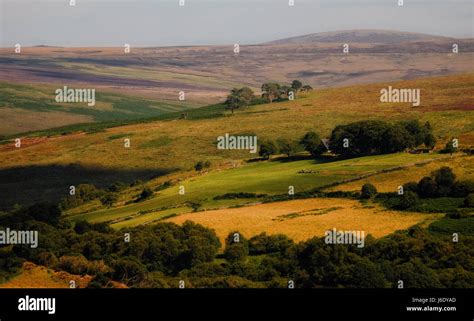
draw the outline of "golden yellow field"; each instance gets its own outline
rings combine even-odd
[[[363,185],[367,183],[373,184],[379,192],[396,192],[398,187],[408,182],[417,182],[422,178],[430,175],[430,173],[444,166],[451,167],[459,180],[474,180],[474,163],[471,156],[457,156],[452,158],[436,160],[422,166],[414,166],[402,170],[379,174],[363,179],[352,182],[339,185],[329,188],[325,191],[360,191]]]
[[[423,223],[439,218],[438,214],[425,214],[391,211],[375,206],[365,206],[354,200],[326,198],[322,199],[308,199],[262,204],[245,207],[199,212],[180,215],[166,220],[180,224],[189,220],[215,230],[222,242],[230,232],[238,231],[248,238],[263,232],[270,234],[285,234],[295,241],[302,241],[315,236],[323,236],[325,231],[335,228],[348,231],[356,230],[365,231],[365,235],[371,234],[375,237],[382,237],[398,230],[404,229],[419,223]]]

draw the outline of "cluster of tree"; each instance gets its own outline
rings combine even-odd
[[[436,140],[432,133],[432,127],[427,121],[423,126],[416,120],[411,120],[392,124],[382,121],[362,121],[338,126],[333,129],[331,136],[329,140],[322,139],[316,132],[312,131],[307,132],[299,141],[292,141],[285,138],[280,138],[275,142],[268,140],[260,144],[259,155],[267,159],[272,155],[280,153],[289,156],[294,153],[304,150],[311,154],[313,157],[317,157],[329,150],[334,153],[345,156],[355,156],[379,154],[393,153],[403,151],[409,148],[413,148],[423,145],[430,149],[434,147]]]
[[[284,154],[288,157],[303,150],[305,150],[313,156],[318,156],[327,150],[322,141],[317,133],[312,131],[305,134],[299,141],[291,140],[284,138],[277,138],[276,143],[270,140],[265,141],[260,144],[259,149],[259,155],[264,158],[269,159],[271,155],[280,154]]]
[[[297,98],[299,92],[311,91],[312,87],[308,85],[304,85],[298,80],[294,80],[290,86],[285,85],[281,85],[277,83],[265,83],[261,85],[262,97],[267,102],[279,101]],[[259,102],[252,89],[248,87],[244,87],[240,88],[234,88],[231,90],[224,103],[227,109],[230,109],[233,113],[235,109],[245,107]]]
[[[417,182],[410,182],[406,183],[399,189],[397,193],[384,193],[378,194],[376,187],[369,183],[363,185],[360,194],[360,198],[365,199],[370,199],[375,198],[382,201],[385,206],[402,210],[408,210],[426,212],[447,212],[458,216],[464,213],[463,210],[474,206],[474,182],[469,180],[463,181],[456,180],[456,176],[450,167],[442,167],[430,173],[430,176],[426,176]]]
[[[431,150],[435,146],[436,140],[432,133],[432,126],[427,122],[422,126],[417,120],[403,121],[392,124],[382,121],[369,120],[371,121],[362,121],[335,127],[331,134],[329,145],[330,150],[337,154],[349,156],[362,155],[385,154],[399,152],[422,145],[424,145]]]
[[[111,185],[106,189],[102,189],[97,187],[92,184],[81,184],[74,188],[72,195],[70,195],[61,199],[60,204],[61,209],[65,210],[76,207],[80,206],[90,201],[98,199],[104,205],[111,206],[117,201],[119,193],[128,187],[133,187],[138,186],[143,184],[143,182],[139,180],[136,180],[130,184],[128,184],[121,182],[116,182]]]
[[[293,98],[297,98],[299,92],[310,91],[312,90],[312,87],[308,85],[303,85],[301,81],[297,80],[293,80],[290,86],[286,85],[281,85],[277,83],[264,83],[261,87],[262,97],[266,99],[270,103],[276,100],[285,100],[290,99],[293,94]]]
[[[452,242],[451,235],[433,234],[424,229],[417,227],[376,240],[368,235],[363,249],[354,245],[326,244],[323,238],[317,237],[297,244],[284,235],[268,235],[264,233],[248,239],[237,231],[230,233],[225,242],[222,256],[225,260],[216,261],[221,244],[214,231],[191,222],[187,222],[180,226],[172,223],[161,223],[151,226],[129,229],[125,231],[114,231],[104,224],[78,222],[73,226],[67,221],[61,220],[59,207],[48,204],[37,204],[28,209],[0,216],[0,228],[7,226],[19,230],[37,230],[39,234],[39,247],[34,249],[27,246],[13,245],[0,248],[0,276],[3,280],[16,271],[24,260],[76,274],[88,274],[94,277],[89,287],[107,287],[117,280],[133,287],[178,287],[180,280],[184,280],[187,287],[288,287],[289,280],[293,281],[296,287],[347,287],[351,288],[398,287],[401,279],[405,288],[443,287],[454,288],[474,288],[474,253],[472,247],[474,237],[466,234],[456,243]]]
[[[403,194],[400,200],[399,207],[406,209],[417,205],[419,201],[419,198],[434,198],[445,197],[466,198],[465,202],[469,207],[469,197],[474,191],[474,181],[457,181],[454,173],[450,167],[442,167],[441,168],[431,173],[430,176],[423,177],[418,183],[414,182],[409,182],[403,185]]]

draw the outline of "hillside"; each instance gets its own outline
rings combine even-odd
[[[161,115],[171,111],[177,111],[222,102],[233,87],[249,86],[258,93],[263,82],[275,82],[287,84],[297,78],[316,89],[328,88],[474,72],[473,58],[474,52],[474,39],[454,39],[436,36],[390,31],[356,31],[358,30],[307,35],[258,45],[241,45],[239,55],[233,53],[233,45],[176,47],[134,48],[127,54],[120,48],[88,48],[24,47],[20,54],[15,54],[11,48],[0,48],[0,100],[1,120],[5,125],[0,128],[0,135],[13,134],[73,124],[134,119]],[[97,91],[97,105],[93,108],[84,104],[61,104],[54,101],[56,89],[64,86],[81,89],[88,88]],[[343,53],[341,46],[346,43],[350,44],[350,53]],[[459,46],[459,54],[452,54],[452,48],[454,42]],[[182,90],[185,94],[185,101],[179,101],[177,97]]]
[[[343,31],[336,31],[311,34],[276,40],[266,43],[269,44],[296,44],[319,43],[352,43],[390,44],[408,42],[426,42],[450,40],[454,40],[453,38],[417,33],[395,31],[383,30],[347,30]]]
[[[93,105],[87,102],[69,103],[55,101],[55,90],[64,88],[51,85],[23,85],[0,82],[0,121],[2,125],[0,129],[0,135],[6,135],[24,132],[34,131],[73,124],[84,123],[109,122],[147,118],[188,109],[196,106],[188,102],[170,101],[160,101],[117,93],[103,92],[99,89],[95,91]],[[80,88],[90,88],[84,86]]]
[[[421,123],[428,121],[432,124],[440,146],[453,137],[458,137],[461,147],[473,146],[474,119],[468,111],[472,110],[474,79],[472,75],[457,76],[421,79],[390,84],[406,88],[422,88],[422,106],[414,107],[409,104],[384,104],[379,101],[379,88],[385,88],[389,84],[376,84],[333,89],[317,90],[301,96],[298,100],[254,106],[238,111],[233,115],[223,110],[209,110],[208,119],[204,113],[193,119],[192,113],[186,121],[176,119],[128,125],[106,129],[96,132],[51,136],[47,133],[39,137],[24,138],[22,149],[15,148],[12,141],[6,141],[0,147],[2,159],[0,173],[0,191],[3,196],[1,202],[2,207],[9,207],[16,203],[27,204],[42,200],[58,200],[67,195],[69,186],[84,183],[91,183],[104,188],[117,181],[130,183],[137,179],[147,181],[152,179],[155,186],[167,181],[177,181],[196,174],[192,169],[195,163],[202,160],[210,160],[212,164],[211,172],[242,166],[245,160],[256,156],[242,151],[218,151],[215,146],[216,137],[225,134],[257,134],[259,141],[282,138],[298,139],[308,130],[315,130],[325,138],[335,126],[363,119],[382,119],[388,121],[418,119]],[[415,162],[420,159],[436,157],[429,155],[407,155],[400,160],[392,159],[386,164],[390,167]],[[301,162],[288,163],[290,172],[313,164]],[[272,162],[267,164],[270,173],[281,165]],[[130,138],[131,148],[124,148],[124,138]],[[384,164],[375,160],[373,170]],[[338,180],[338,175],[327,175],[332,180]],[[245,171],[251,165],[247,165],[238,170]],[[348,175],[341,167],[341,174]],[[268,181],[271,186],[271,174]]]

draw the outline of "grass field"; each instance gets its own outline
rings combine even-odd
[[[323,198],[325,199],[309,199],[270,203],[238,208],[199,212],[180,215],[166,220],[180,224],[188,220],[198,223],[215,230],[222,242],[231,231],[238,231],[246,237],[250,237],[265,232],[269,234],[285,234],[295,241],[302,241],[315,236],[324,236],[325,231],[333,229],[348,231],[358,230],[365,231],[365,237],[369,234],[377,238],[419,223],[425,224],[439,218],[438,214],[427,215],[416,213],[390,211],[374,206],[363,205],[353,200]]]
[[[174,207],[180,204],[185,206],[187,202],[200,203],[200,210],[206,209],[221,208],[254,202],[259,200],[250,199],[236,200],[214,200],[214,197],[228,193],[242,192],[273,195],[282,194],[287,194],[289,186],[293,186],[296,193],[322,187],[342,180],[349,179],[388,169],[446,156],[437,154],[414,155],[405,153],[363,157],[355,159],[319,163],[314,160],[306,160],[290,162],[266,162],[252,163],[238,168],[212,172],[206,175],[191,178],[167,189],[157,192],[153,198],[141,202],[109,209],[104,209],[71,216],[74,221],[83,219],[93,222],[103,222],[126,218],[127,220],[112,226],[117,227],[131,226],[150,222],[173,213],[177,214],[191,210],[189,206],[174,210]],[[310,174],[303,174],[297,173],[303,169],[315,171]],[[179,195],[179,186],[184,186],[185,195]],[[173,208],[170,213],[169,208]]]

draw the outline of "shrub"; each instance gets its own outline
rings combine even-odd
[[[245,258],[248,254],[248,249],[244,244],[240,243],[236,243],[226,246],[224,253],[224,258],[230,262],[234,262],[244,260]]]
[[[149,188],[147,187],[143,189],[143,190],[139,196],[138,201],[141,201],[146,199],[152,196],[153,195],[153,191]]]
[[[260,145],[259,155],[265,158],[265,159],[269,159],[271,155],[275,154],[278,150],[276,146],[273,142],[269,141],[270,142],[265,142]]]
[[[418,184],[415,182],[408,182],[403,185],[403,191],[405,192],[410,191],[418,194]]]
[[[469,194],[464,200],[464,206],[467,207],[474,207],[474,194]]]
[[[249,247],[247,239],[243,235],[238,232],[231,232],[228,236],[225,241],[225,245],[224,256],[229,262],[234,262],[242,260],[248,255],[249,251]]]
[[[431,175],[435,181],[439,188],[440,187],[447,187],[449,188],[453,186],[455,182],[456,177],[451,168],[445,166],[431,173]]]
[[[454,142],[452,141],[448,141],[450,142],[447,142],[444,149],[439,152],[444,153],[451,153],[451,154],[456,152],[458,148],[454,147]]]
[[[426,198],[433,197],[437,196],[437,185],[435,181],[430,177],[423,177],[418,184],[418,193],[422,198]]]
[[[109,187],[109,191],[113,192],[117,192],[121,191],[127,187],[127,184],[119,181],[114,183]]]
[[[408,209],[417,205],[419,201],[418,195],[416,193],[409,191],[407,192],[406,192],[401,196],[399,201],[398,203],[398,207],[401,209]]]
[[[249,240],[249,255],[258,255],[262,254],[278,252],[282,252],[294,244],[286,235],[279,234],[281,235],[270,235],[270,236],[265,233],[260,234],[253,237]]]
[[[369,183],[365,184],[364,184],[361,189],[361,198],[366,199],[368,199],[372,198],[377,194],[377,190],[375,186]]]
[[[59,263],[58,265],[61,270],[63,270],[72,274],[83,275],[87,274],[89,266],[89,262],[88,261],[85,257],[81,255],[82,256],[63,256],[59,259]]]
[[[45,222],[54,226],[58,225],[60,217],[62,213],[58,205],[51,203],[46,202],[42,203],[38,203],[31,206],[26,210],[25,214],[30,215],[34,220]]]
[[[110,193],[107,193],[103,196],[100,199],[101,203],[104,205],[108,206],[112,206],[118,199],[118,198],[117,194],[109,192]]]
[[[450,196],[455,197],[465,197],[472,193],[474,193],[474,181],[457,181],[459,182],[455,182],[451,189],[451,191]]]
[[[197,171],[200,171],[206,168],[209,168],[211,165],[210,161],[206,160],[208,161],[199,161],[194,165],[194,169]]]

